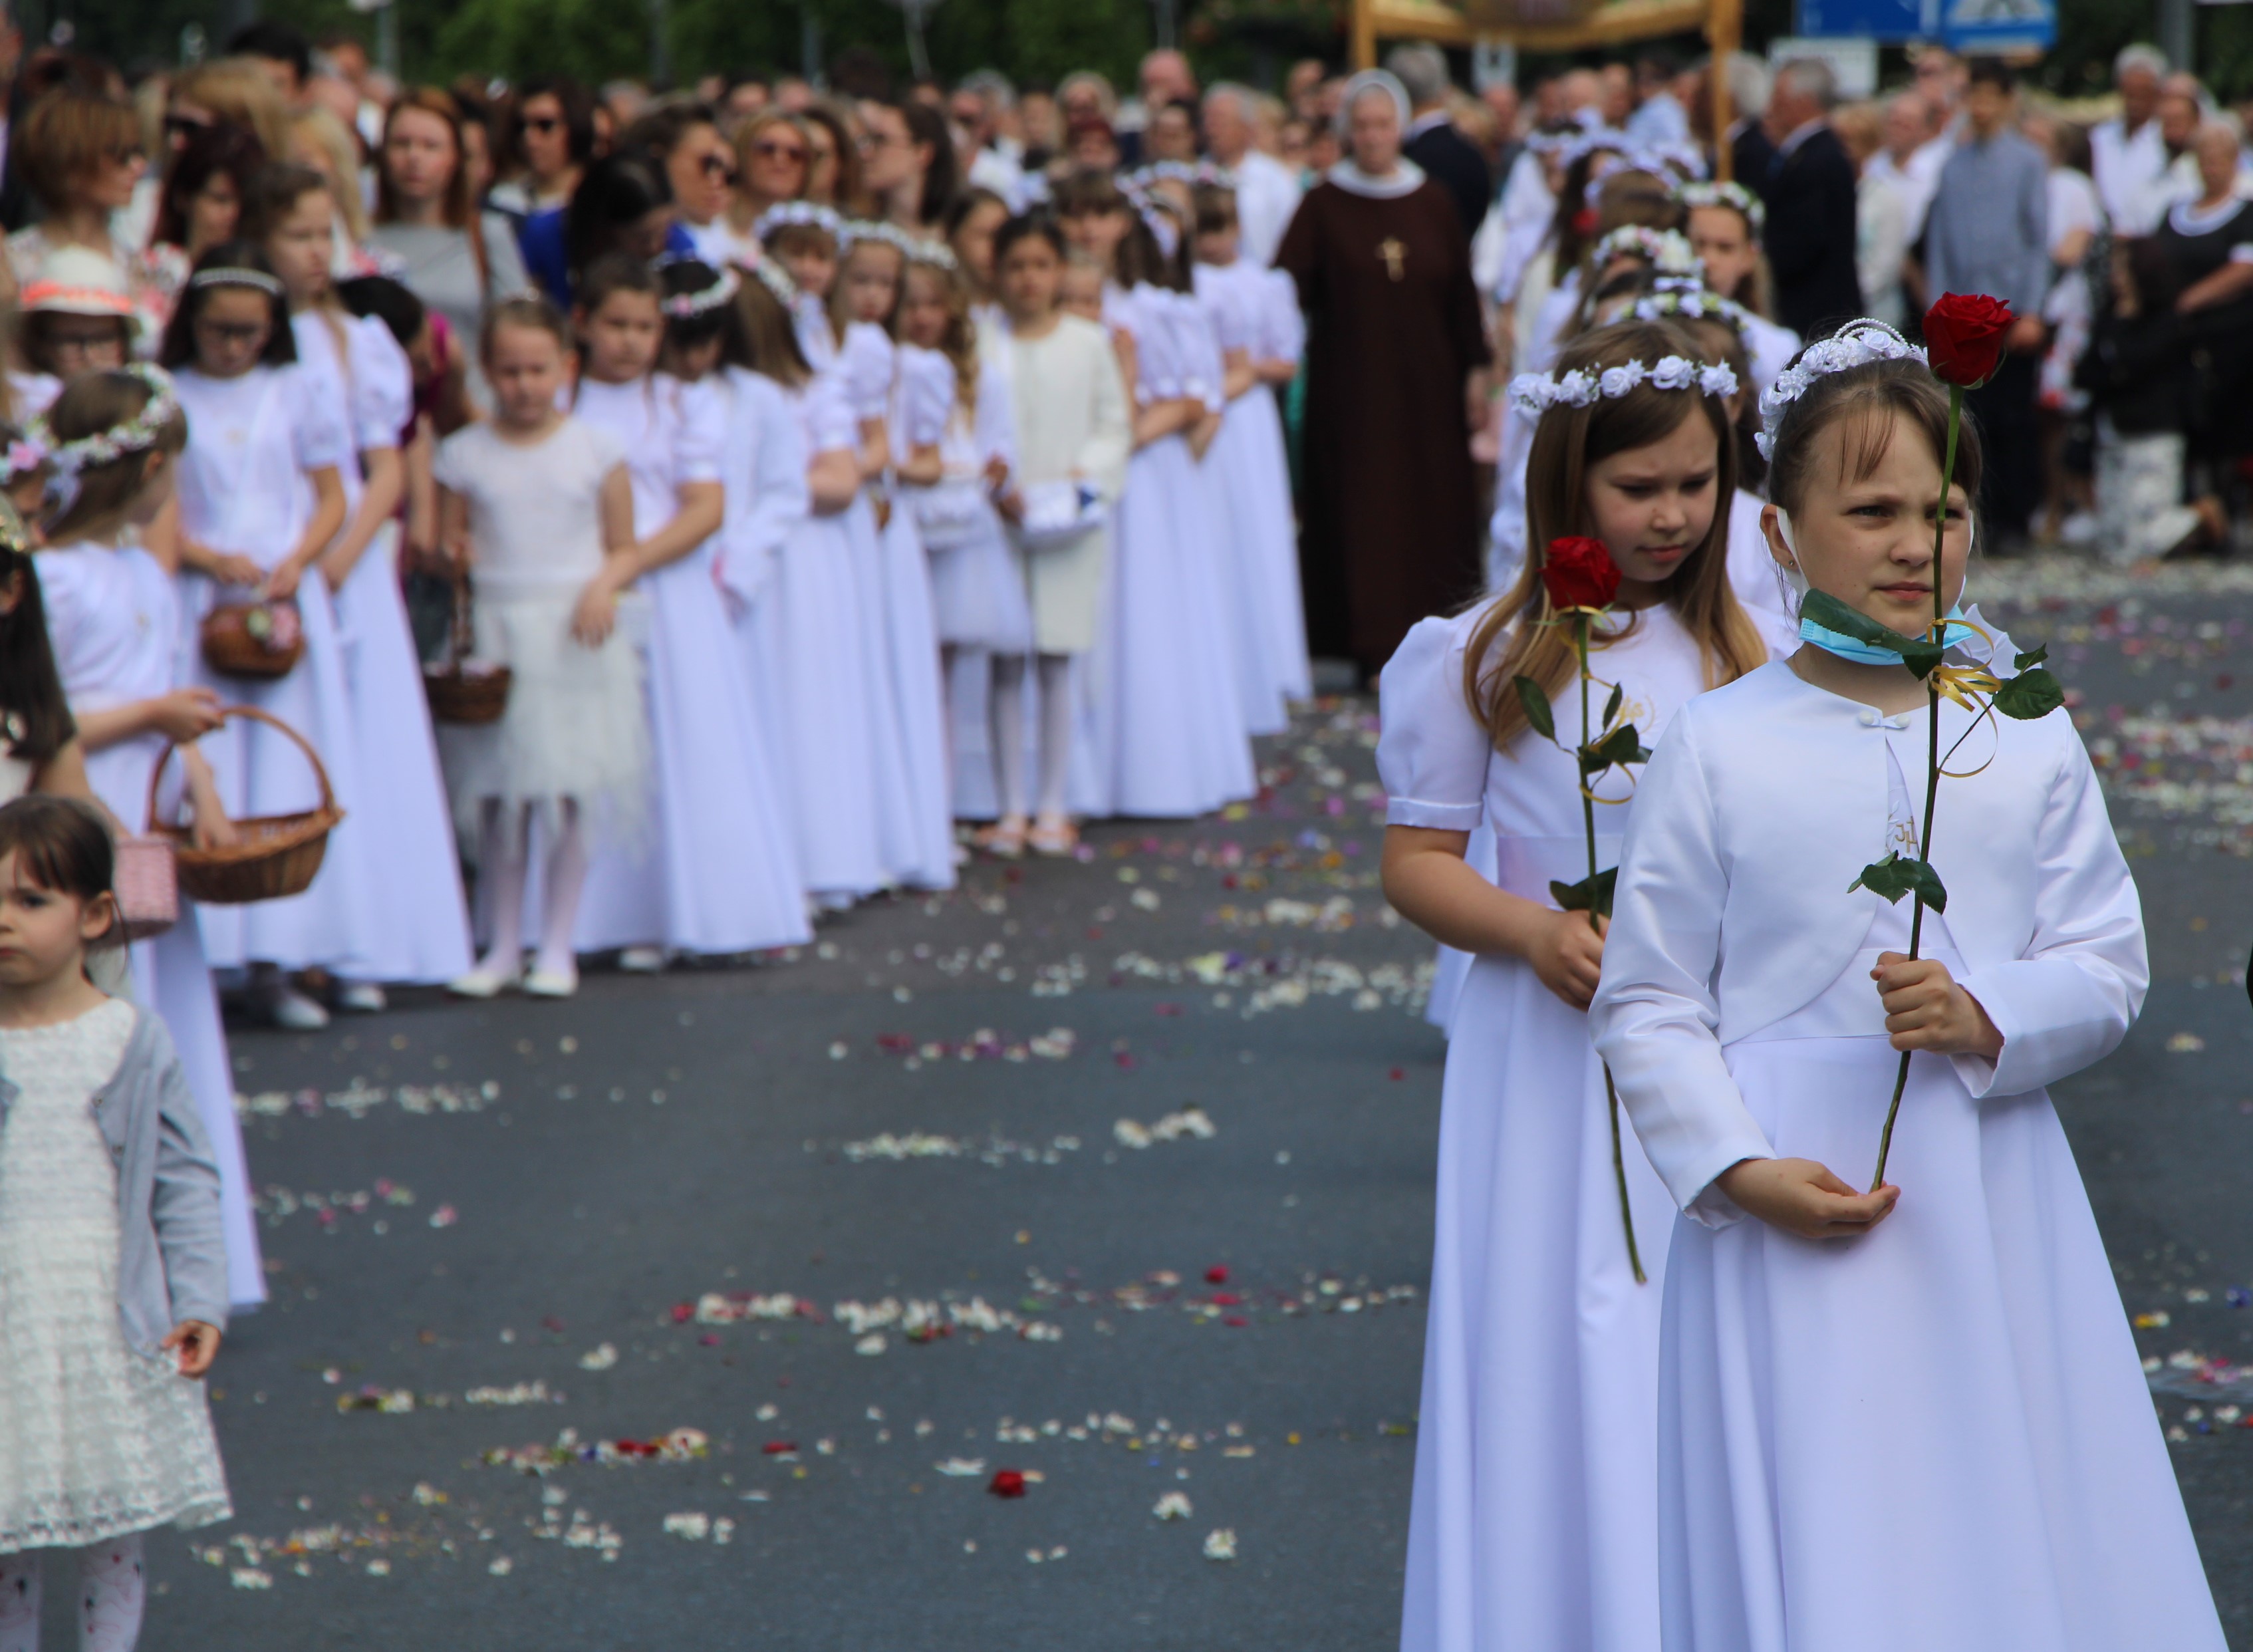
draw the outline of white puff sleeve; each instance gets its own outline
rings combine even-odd
[[[1304,358],[1305,324],[1295,281],[1284,270],[1269,270],[1263,274],[1264,296],[1261,354],[1265,359],[1298,361]]]
[[[363,317],[347,323],[347,349],[352,368],[351,386],[352,442],[359,452],[397,448],[413,412],[412,366],[407,355],[381,320]]]
[[[730,375],[744,415],[735,423],[738,440],[748,436],[752,443],[750,497],[731,511],[735,518],[721,558],[721,579],[727,589],[747,603],[756,600],[772,576],[782,547],[790,533],[809,515],[811,508],[807,474],[809,458],[804,435],[785,394],[771,381],[755,374],[739,372]]]
[[[955,400],[957,385],[954,366],[941,352],[912,348],[901,352],[902,404],[901,434],[910,447],[936,446],[944,439]]]
[[[1720,1013],[1714,992],[1730,871],[1720,853],[1718,817],[1694,737],[1695,716],[1686,708],[1673,718],[1641,777],[1626,832],[1599,987],[1589,1010],[1589,1029],[1650,1162],[1681,1209],[1710,1226],[1726,1225],[1743,1214],[1726,1198],[1704,1197],[1718,1176],[1740,1161],[1775,1156],[1726,1067],[1717,1035]]]
[[[869,323],[854,323],[847,329],[843,341],[841,364],[854,417],[862,422],[884,417],[894,379],[895,347],[882,330]]]
[[[850,396],[841,373],[833,371],[818,373],[805,388],[806,436],[810,457],[832,451],[858,452],[859,433]]]
[[[1487,730],[1473,714],[1465,697],[1463,674],[1467,639],[1476,617],[1423,619],[1410,631],[1381,673],[1378,769],[1388,796],[1387,825],[1471,833],[1482,823],[1487,770],[1494,750]]]
[[[324,468],[341,469],[355,458],[349,409],[337,381],[294,365],[284,369],[293,456],[297,468],[307,472]]]
[[[1958,984],[1977,1000],[2005,1038],[1996,1062],[1969,1055],[1952,1057],[1957,1071],[1974,1097],[2017,1095],[2045,1086],[2098,1061],[2119,1044],[2140,1008],[2151,979],[2138,893],[2122,854],[2086,749],[2068,728],[2060,740],[2061,756],[2033,850],[2037,867],[2033,934],[2020,958],[1971,972]],[[1948,830],[1944,808],[1939,830]]]

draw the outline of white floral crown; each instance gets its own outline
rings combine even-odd
[[[1789,408],[1822,378],[1882,360],[1912,360],[1921,365],[1928,363],[1926,351],[1908,342],[1893,326],[1876,319],[1866,317],[1847,324],[1835,334],[1809,345],[1760,397],[1761,428],[1754,440],[1762,457],[1773,461],[1776,432]]]
[[[841,251],[863,241],[877,242],[892,247],[904,256],[910,255],[916,240],[908,233],[891,224],[877,220],[855,220],[845,222],[839,234]]]
[[[4,453],[0,453],[0,484],[10,484],[30,475],[49,462],[52,456],[48,446],[36,431],[16,437],[6,443]]]
[[[1650,321],[1685,317],[1721,321],[1742,336],[1748,313],[1741,304],[1705,289],[1700,282],[1678,278],[1661,278],[1649,293],[1637,299],[1631,312],[1636,319]]]
[[[150,393],[141,411],[118,424],[71,441],[57,441],[45,416],[33,422],[23,445],[38,445],[60,477],[73,478],[84,470],[157,447],[167,428],[181,415],[171,375],[152,363],[136,362],[117,370],[141,381]],[[8,457],[12,465],[17,453],[11,445]]]
[[[1731,181],[1713,182],[1694,181],[1680,185],[1674,192],[1676,198],[1685,208],[1728,207],[1737,211],[1746,218],[1754,236],[1760,235],[1764,229],[1766,209],[1760,199],[1740,184]]]
[[[253,288],[276,298],[284,296],[283,283],[275,275],[249,268],[234,266],[220,266],[195,272],[189,277],[188,285],[191,289],[199,290],[220,286],[239,286]]]
[[[959,268],[959,261],[951,248],[944,242],[933,240],[910,240],[907,248],[907,255],[910,262],[952,272]]]
[[[776,299],[787,309],[795,305],[799,294],[796,285],[786,271],[772,258],[764,258],[752,267],[752,272]]]
[[[1704,267],[1686,237],[1676,231],[1654,229],[1643,226],[1620,226],[1600,238],[1589,253],[1590,268],[1599,268],[1615,256],[1632,255],[1646,259],[1657,270],[1668,275],[1702,275]]]
[[[690,320],[720,308],[732,299],[740,289],[740,280],[733,267],[722,267],[716,273],[714,282],[704,289],[667,296],[662,303],[663,312],[669,317],[684,321]]]
[[[1621,399],[1646,383],[1662,391],[1696,391],[1705,396],[1725,398],[1738,392],[1738,380],[1730,367],[1671,354],[1649,365],[1638,359],[1605,369],[1575,369],[1559,375],[1524,373],[1512,380],[1508,388],[1509,400],[1519,410],[1537,418],[1554,407],[1588,408],[1601,399]]]
[[[806,227],[820,229],[841,240],[846,221],[833,209],[821,204],[793,200],[777,204],[763,212],[752,226],[754,237],[763,243],[772,234],[786,227]]]

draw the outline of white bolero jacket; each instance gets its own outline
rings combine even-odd
[[[1889,760],[1878,713],[1806,683],[1780,661],[1692,701],[1678,711],[1643,774],[1627,834],[1591,1030],[1651,1163],[1685,1210],[1733,1163],[1775,1153],[1746,1107],[1724,1060],[1724,1048],[1789,1016],[1829,988],[1863,949],[1883,899],[1849,886],[1887,850]],[[2085,751],[2066,714],[1973,730],[1949,766],[1966,770],[1995,755],[1977,776],[1942,779],[1932,859],[1948,892],[1947,925],[1969,971],[1959,983],[1978,1000],[2005,1040],[1998,1059],[1952,1058],[1974,1097],[2030,1092],[2098,1060],[2118,1044],[2139,1008],[2150,979],[2139,901]],[[1943,701],[1942,752],[1970,727],[1970,714]],[[1922,773],[1908,777],[1921,809]]]

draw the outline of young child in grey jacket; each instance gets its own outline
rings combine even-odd
[[[228,1517],[232,1511],[201,1381],[217,1354],[228,1302],[217,1170],[170,1038],[157,1018],[95,987],[87,969],[89,951],[120,943],[108,829],[88,805],[37,794],[0,806],[0,1652],[37,1652],[43,1552],[52,1548],[77,1551],[80,1644],[94,1652],[129,1652],[137,1639],[146,1596],[140,1533],[170,1521],[187,1528]]]

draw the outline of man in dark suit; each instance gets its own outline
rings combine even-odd
[[[1411,103],[1411,117],[1400,152],[1441,187],[1454,204],[1467,238],[1475,236],[1495,197],[1495,186],[1482,152],[1450,122],[1446,108],[1450,81],[1445,54],[1436,45],[1421,43],[1399,45],[1387,58],[1386,66],[1406,88]]]
[[[1762,125],[1775,148],[1764,192],[1768,208],[1764,243],[1775,281],[1778,321],[1809,338],[1822,325],[1852,318],[1862,312],[1857,270],[1857,171],[1827,119],[1837,95],[1829,66],[1817,59],[1795,59],[1777,69]]]

